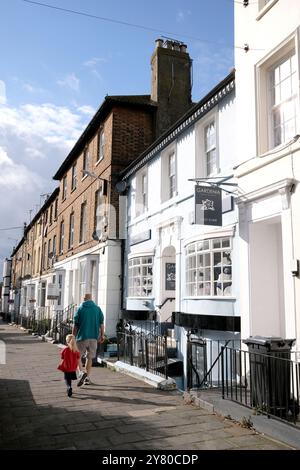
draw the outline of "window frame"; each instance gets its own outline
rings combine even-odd
[[[154,258],[153,254],[150,255],[142,255],[134,256],[128,259],[128,276],[127,289],[128,297],[133,298],[153,298],[153,272]],[[134,271],[138,269],[140,271],[138,275]],[[143,273],[143,267],[145,271],[146,269],[146,273]],[[151,268],[151,274],[149,271]],[[149,290],[149,285],[151,287]]]
[[[64,225],[64,221],[63,219],[60,223],[60,227],[59,248],[59,254],[63,254],[64,250],[64,232],[65,228]]]
[[[105,143],[105,138],[104,127],[101,127],[98,132],[97,149],[97,159],[96,164],[103,160],[104,159]]]
[[[85,201],[81,204],[80,211],[80,228],[79,239],[79,243],[84,243],[86,242],[87,224],[87,201]]]
[[[279,0],[258,0],[258,14],[256,18],[256,20],[260,20],[278,1]]]
[[[68,248],[69,250],[73,248],[74,244],[74,227],[75,219],[73,210],[70,214],[69,219],[69,231],[68,244]]]
[[[218,108],[216,107],[210,111],[196,124],[195,131],[195,178],[201,178],[212,177],[218,175],[221,170],[220,166],[219,143],[219,121]],[[207,160],[205,144],[205,130],[213,121],[215,125],[215,140],[216,162],[216,172],[212,173],[208,176],[207,167]]]
[[[85,171],[89,171],[91,158],[90,159],[90,155],[89,146],[88,145],[84,148],[83,155],[83,164],[82,168],[83,174],[83,178],[88,175],[86,175],[84,173]]]
[[[232,250],[232,236],[221,236],[219,237],[209,238],[198,240],[188,243],[185,247],[185,296],[190,298],[207,297],[214,299],[230,298],[233,297],[232,290]],[[213,256],[220,253],[220,262],[215,264]],[[230,263],[223,263],[224,258],[230,259]],[[197,248],[202,245],[207,247],[202,250]],[[200,265],[201,256],[206,261]],[[225,246],[224,241],[229,242],[229,246]],[[231,287],[228,292],[224,292],[227,287]],[[214,247],[218,242],[221,247]],[[218,288],[223,294],[218,294]],[[201,280],[200,274],[205,277]],[[231,276],[227,278],[224,276]]]
[[[77,186],[77,162],[76,162],[72,165],[71,174],[72,179],[71,186],[71,192],[75,190]]]
[[[177,150],[177,141],[176,143],[172,144],[162,152],[161,157],[161,189],[160,187],[161,193],[161,202],[163,203],[171,200],[178,195],[178,173]],[[171,176],[170,169],[170,157],[174,155],[174,166],[175,172]],[[171,195],[171,177],[174,178],[174,189]]]
[[[257,148],[257,154],[262,155],[287,144],[284,142],[274,147],[273,144],[273,137],[271,134],[271,130],[270,111],[271,107],[269,89],[269,79],[271,70],[281,63],[283,59],[295,53],[296,57],[296,73],[299,81],[299,41],[299,34],[298,31],[290,36],[274,50],[272,51],[258,63],[257,63],[255,72],[256,78],[256,111],[257,133],[257,140],[256,144]],[[296,125],[295,135],[299,130],[299,89],[298,87],[296,97],[297,114]]]
[[[67,176],[66,174],[63,178],[62,183],[63,188],[62,189],[62,201],[64,201],[66,199],[67,195]]]

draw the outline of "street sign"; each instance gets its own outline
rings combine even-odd
[[[221,190],[217,187],[202,186],[196,185],[195,188],[195,224],[206,225],[222,226],[222,197]]]

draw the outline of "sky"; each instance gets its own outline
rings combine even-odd
[[[112,20],[98,19],[45,7],[22,0],[0,0],[0,271],[1,280],[3,259],[10,256],[13,246],[22,238],[22,229],[13,227],[22,227],[25,221],[27,225],[45,200],[45,194],[52,192],[58,184],[52,178],[101,103],[106,95],[150,94],[150,80],[151,76],[150,59],[155,46],[155,39],[164,36],[185,42],[193,62],[193,81],[192,98],[194,102],[198,101],[229,73],[233,66],[233,0],[132,0],[39,0],[42,3]]]

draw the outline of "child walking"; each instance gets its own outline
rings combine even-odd
[[[64,376],[67,387],[67,393],[68,397],[72,397],[72,380],[77,380],[76,371],[78,367],[80,356],[76,343],[75,336],[69,333],[66,337],[66,341],[67,345],[61,353],[62,362],[58,365],[58,369],[64,372]]]

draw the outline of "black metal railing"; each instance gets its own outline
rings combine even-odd
[[[27,313],[18,312],[13,315],[13,321],[18,325],[40,336],[49,336],[54,342],[61,343],[65,343],[66,336],[72,332],[73,320],[76,307],[76,304],[71,304],[63,310],[53,310],[53,307],[48,306],[44,307],[38,307],[35,309],[30,309],[25,312]],[[5,321],[10,322],[12,317],[10,313],[4,316]]]
[[[220,358],[221,354],[221,349],[225,344],[239,349],[241,345],[241,340],[234,339],[220,340],[213,340],[193,337],[190,331],[187,336],[187,389],[221,387],[222,383],[222,377],[221,362]]]
[[[50,331],[48,336],[52,337],[55,342],[65,344],[66,335],[71,334],[73,325],[74,317],[76,306],[75,304],[71,304],[63,310],[56,310],[52,318]]]
[[[300,402],[300,363],[286,358],[254,352],[239,350],[228,347],[222,347],[221,362],[221,369],[223,374],[222,381],[222,397],[237,402],[248,407],[254,408],[258,412],[296,423],[299,414]]]
[[[167,339],[167,335],[149,334],[135,330],[130,327],[128,330],[117,331],[118,359],[130,365],[139,367],[151,372],[168,378],[168,362]]]
[[[162,336],[166,333],[168,329],[173,329],[174,327],[173,323],[171,322],[161,322],[148,320],[142,321],[136,320],[134,321],[127,321],[127,330],[131,327],[132,330],[146,334],[160,335]]]

